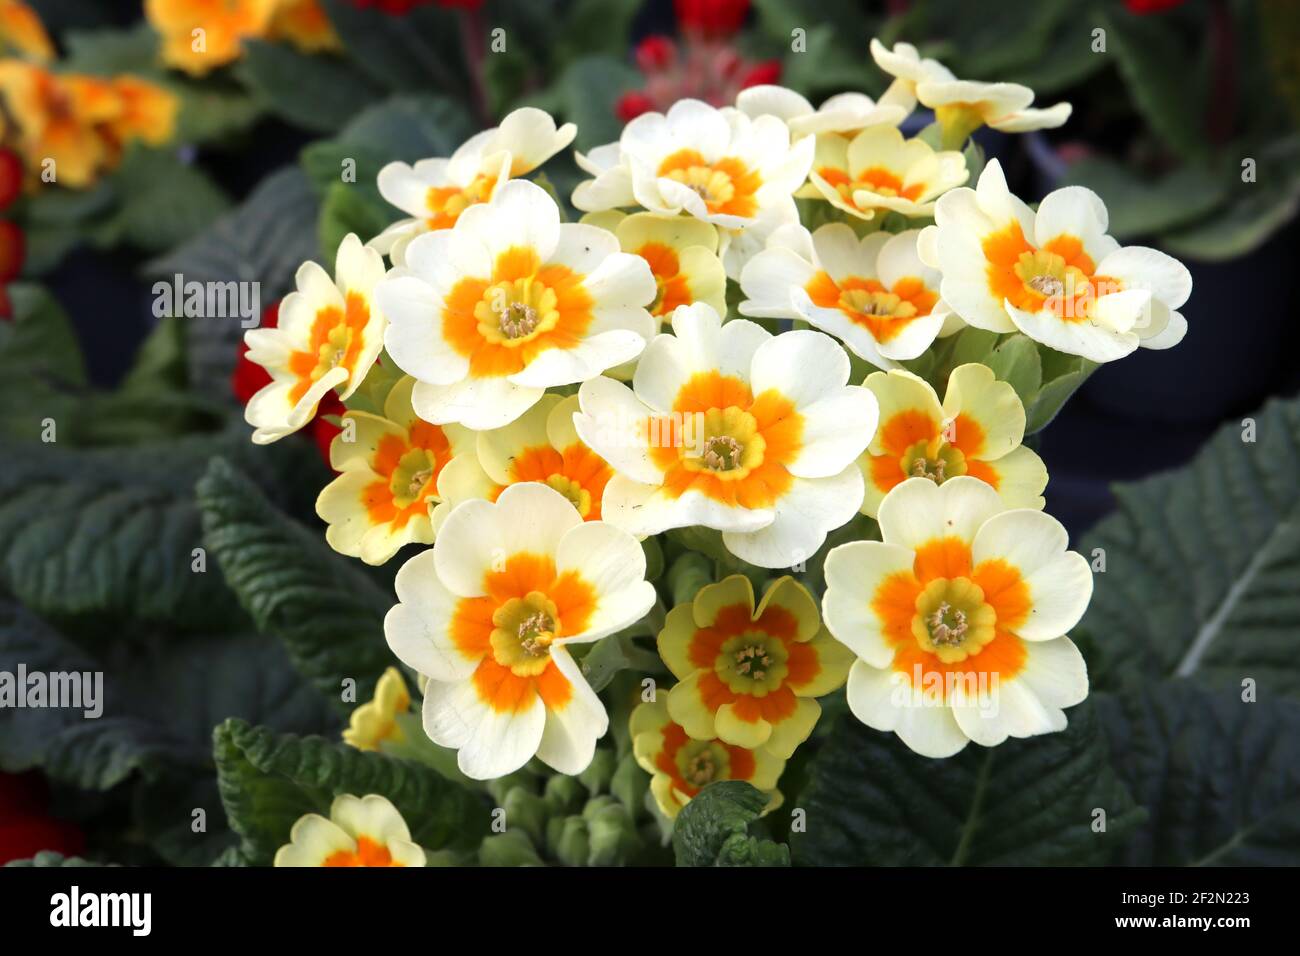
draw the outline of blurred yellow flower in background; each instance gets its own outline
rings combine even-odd
[[[16,53],[42,63],[48,62],[56,56],[54,46],[39,17],[29,5],[21,0],[0,0],[0,51],[7,53]]]

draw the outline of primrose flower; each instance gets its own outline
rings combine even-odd
[[[862,512],[875,518],[884,495],[910,477],[924,477],[939,485],[962,474],[979,479],[996,490],[1007,508],[1043,509],[1045,502],[1041,494],[1049,479],[1044,464],[1035,452],[1022,445],[1026,418],[1023,406],[1012,385],[996,379],[991,369],[979,363],[961,365],[951,373],[942,405],[930,384],[902,368],[869,375],[865,383],[879,401],[880,426],[860,461],[866,486]]]
[[[1037,510],[1009,510],[990,485],[963,475],[938,485],[925,478],[911,478],[896,486],[880,504],[878,518],[883,541],[853,541],[832,549],[825,562],[824,620],[833,635],[858,655],[848,677],[847,694],[850,711],[868,727],[895,732],[908,747],[926,757],[947,757],[959,752],[971,740],[984,746],[1064,729],[1067,721],[1062,709],[1080,703],[1089,692],[1085,661],[1066,633],[1080,620],[1090,600],[1093,583],[1087,560],[1067,548],[1069,536],[1057,520]]]
[[[1191,275],[1181,263],[1164,253],[1146,247],[1123,247],[1107,234],[1108,214],[1103,201],[1089,189],[1072,185],[1053,191],[1042,200],[1036,213],[1009,191],[999,163],[995,159],[985,168],[976,189],[960,188],[940,198],[935,211],[936,224],[924,230],[917,246],[922,259],[942,272],[942,298],[972,326],[998,332],[1019,331],[1057,350],[1100,362],[1121,358],[1139,347],[1166,349],[1183,339],[1187,321],[1176,311],[1191,294]]]
[[[704,787],[713,782],[725,780],[744,780],[767,794],[770,800],[764,814],[779,807],[784,799],[776,787],[786,762],[765,749],[752,750],[730,744],[718,739],[696,740],[689,737],[683,728],[670,717],[664,699],[657,698],[652,702],[639,704],[632,712],[630,724],[634,756],[641,768],[651,775],[650,790],[660,810],[670,819],[674,819],[685,805]]]
[[[389,666],[384,672],[377,683],[372,700],[355,708],[350,715],[349,726],[343,732],[343,738],[346,743],[361,750],[377,751],[384,741],[401,742],[406,738],[395,717],[409,712],[411,704],[410,694],[398,668]]]
[[[394,265],[401,265],[408,242],[424,232],[451,228],[468,207],[489,201],[503,182],[529,174],[571,143],[577,130],[571,122],[557,128],[552,117],[540,109],[525,107],[509,113],[497,127],[478,133],[461,145],[449,159],[435,158],[421,160],[412,166],[402,162],[391,162],[380,170],[376,184],[383,198],[412,217],[393,223],[371,241],[371,245],[389,256]]]
[[[495,501],[505,487],[524,482],[542,482],[566,497],[584,520],[601,520],[601,502],[606,484],[613,472],[607,463],[580,441],[572,420],[579,407],[577,396],[563,397],[549,393],[513,423],[496,430],[478,432],[467,453],[455,456],[438,478],[438,493],[444,501],[435,509],[433,518],[435,530],[450,510],[463,501],[481,498]]]
[[[580,184],[572,197],[575,205],[587,212],[638,204],[652,212],[669,215],[683,213],[725,228],[740,229],[752,224],[764,209],[787,202],[806,179],[813,152],[812,142],[791,144],[787,125],[774,115],[752,119],[734,108],[717,109],[698,100],[682,99],[665,113],[644,113],[626,125],[615,152],[604,146],[591,164],[602,171],[592,182]]]
[[[1016,83],[988,83],[960,80],[935,60],[920,58],[915,47],[905,43],[896,44],[892,52],[873,38],[871,52],[879,67],[896,78],[880,101],[911,107],[917,101],[933,110],[943,132],[943,143],[960,146],[970,134],[984,124],[1009,134],[1058,127],[1067,122],[1072,110],[1071,104],[1063,102],[1046,109],[1030,108],[1035,96],[1032,89]]]
[[[165,144],[173,138],[180,103],[176,95],[159,86],[131,75],[120,75],[110,81],[119,99],[119,111],[117,116],[107,122],[106,130],[116,145],[136,138],[153,146]]]
[[[24,0],[0,0],[0,52],[16,52],[41,63],[47,63],[55,58],[56,50],[38,14]]]
[[[862,476],[854,463],[866,446],[878,420],[875,399],[864,387],[848,386],[849,358],[833,340],[819,332],[804,329],[773,336],[747,319],[723,322],[709,306],[679,307],[672,319],[674,334],[657,335],[638,362],[631,389],[607,377],[585,381],[578,394],[582,411],[573,418],[580,438],[615,469],[602,502],[602,518],[641,537],[695,524],[721,531],[724,545],[740,559],[765,567],[789,567],[813,555],[829,531],[849,521],[862,502]]]
[[[56,164],[58,183],[73,188],[88,186],[102,169],[116,161],[116,149],[110,138],[104,135],[105,125],[120,118],[121,101],[111,81],[97,77],[57,74],[17,59],[0,60],[0,93],[10,126],[16,131],[17,145],[29,167],[38,169],[47,158]]]
[[[265,368],[273,379],[247,402],[244,419],[255,428],[252,438],[256,444],[268,444],[293,433],[311,421],[321,400],[333,389],[343,401],[360,385],[382,349],[385,319],[373,301],[374,291],[385,270],[380,254],[363,246],[355,234],[348,234],[338,247],[334,280],[316,262],[307,261],[296,271],[296,290],[281,300],[278,327],[252,329],[245,334],[248,360]]]
[[[438,484],[442,472],[455,455],[472,451],[474,439],[468,430],[456,425],[437,426],[418,418],[410,400],[415,381],[407,375],[394,385],[386,398],[383,417],[352,409],[342,415],[344,430],[334,437],[330,446],[330,466],[341,474],[322,490],[316,502],[316,514],[329,524],[325,538],[334,550],[374,565],[384,564],[408,543],[432,544],[436,528],[431,521],[431,510],[439,503]]]
[[[617,236],[622,251],[639,256],[647,261],[656,284],[656,295],[648,310],[662,325],[678,306],[704,301],[721,314],[726,312],[726,275],[717,251],[719,241],[718,230],[710,224],[693,218],[642,213],[627,215],[615,210],[584,215],[582,222],[608,229]]]
[[[399,570],[395,584],[399,601],[384,620],[387,640],[397,657],[427,678],[423,710],[424,730],[435,743],[458,750],[459,769],[473,779],[493,779],[518,769],[534,756],[562,774],[577,774],[587,767],[608,724],[606,712],[570,654],[569,645],[591,642],[627,627],[645,615],[657,600],[654,587],[645,580],[645,554],[634,537],[602,522],[585,522],[565,496],[538,482],[506,487],[496,502],[468,501],[455,508],[443,523],[433,548],[411,559]]]
[[[878,104],[865,94],[853,92],[838,94],[829,98],[816,109],[801,94],[784,87],[773,85],[760,85],[741,90],[737,97],[736,107],[752,118],[764,115],[775,115],[786,123],[793,138],[826,133],[853,134],[867,127],[879,124],[897,126],[909,111],[898,105]]]
[[[931,216],[936,198],[967,181],[969,176],[964,155],[956,151],[936,152],[928,143],[918,138],[906,139],[894,126],[876,125],[864,129],[850,140],[835,134],[817,135],[815,157],[809,177],[812,184],[799,192],[801,196],[820,196],[839,209],[861,219],[873,219],[877,210],[897,212],[912,218]]]
[[[277,0],[273,14],[267,30],[267,39],[274,41],[284,39],[298,49],[308,53],[336,52],[342,49],[342,44],[331,23],[320,0]]]
[[[264,37],[280,0],[145,0],[145,17],[161,37],[161,56],[166,64],[197,76],[240,58],[243,40]],[[195,31],[202,31],[196,38]]]
[[[531,182],[516,180],[500,185],[490,201],[466,209],[453,228],[420,235],[407,246],[404,265],[381,283],[376,294],[390,322],[385,345],[397,365],[417,379],[412,402],[423,419],[439,424],[458,422],[476,430],[498,428],[516,419],[539,400],[546,388],[585,381],[638,356],[656,325],[645,307],[656,297],[656,284],[644,259],[618,251],[618,239],[609,231],[585,224],[561,224],[558,207],[546,191]]]
[[[332,802],[329,819],[314,813],[305,815],[296,822],[290,832],[290,842],[277,851],[273,862],[275,867],[423,867],[427,863],[423,849],[412,841],[407,824],[393,805],[383,795],[371,794],[359,798],[349,794],[341,794]]]
[[[860,238],[847,223],[829,223],[810,235],[802,225],[793,224],[774,231],[766,249],[751,259],[742,272],[740,281],[747,298],[738,305],[741,314],[759,317],[801,319],[843,341],[854,353],[879,368],[893,368],[896,361],[918,357],[946,328],[952,314],[939,295],[940,272],[922,263],[916,249],[919,231],[911,230],[893,235],[878,230]]]
[[[751,581],[741,574],[702,588],[692,602],[674,607],[657,639],[660,656],[679,682],[668,694],[667,713],[691,737],[705,742],[716,738],[730,745],[765,751],[786,760],[811,733],[821,711],[816,699],[843,685],[854,656],[822,626],[815,598],[792,578],[784,577],[770,585],[756,609]]]

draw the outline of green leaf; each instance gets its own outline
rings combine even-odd
[[[850,714],[842,715],[812,764],[811,781],[800,798],[807,815],[805,832],[791,834],[792,851],[797,865],[1075,865],[1103,862],[1142,819],[1142,813],[1111,769],[1105,741],[1090,703],[1070,709],[1066,731],[985,748],[972,744],[951,759],[928,759],[911,752],[896,736],[869,729]],[[1097,807],[1106,810],[1106,832],[1096,833],[1091,827]]]
[[[557,83],[565,119],[575,123],[578,129],[575,147],[584,150],[618,139],[622,125],[615,108],[618,100],[624,92],[639,87],[642,81],[641,74],[620,59],[603,55],[591,55],[571,61]]]
[[[1111,738],[1116,770],[1149,813],[1149,819],[1123,849],[1116,862],[1134,866],[1214,865],[1231,866],[1295,866],[1300,864],[1300,736],[1295,732],[1300,719],[1300,704],[1290,700],[1243,701],[1239,686],[1210,691],[1186,681],[1137,682],[1119,698],[1098,701]]]
[[[1202,122],[1206,114],[1205,101],[1206,78],[1203,71],[1189,63],[1189,52],[1180,42],[1178,34],[1159,18],[1129,14],[1115,14],[1102,18],[1108,23],[1107,36],[1120,73],[1128,87],[1135,105],[1151,128],[1171,150],[1184,156],[1195,156],[1206,152],[1208,144]]]
[[[16,675],[21,664],[27,672],[101,674],[91,701],[83,695],[81,707],[0,708],[0,767],[13,772],[36,766],[53,779],[84,789],[107,790],[139,771],[154,779],[179,772],[187,782],[210,770],[210,728],[226,717],[239,716],[287,729],[311,731],[325,728],[328,713],[322,701],[292,672],[282,648],[265,637],[250,633],[187,635],[133,634],[130,641],[87,641],[84,648],[10,598],[0,597],[0,670]],[[194,802],[175,801],[154,819],[160,825],[188,828]]]
[[[110,620],[167,621],[199,628],[236,620],[218,573],[193,571],[194,550],[202,544],[198,513],[193,500],[193,485],[214,453],[250,454],[244,425],[213,435],[180,436],[127,448],[114,447],[83,449],[67,447],[76,430],[58,422],[58,442],[47,445],[0,445],[5,467],[0,470],[0,583],[36,612],[57,617],[92,615]],[[266,457],[259,467],[271,468],[282,456]]]
[[[308,55],[285,45],[252,40],[243,42],[244,55],[235,69],[236,74],[257,96],[269,111],[292,124],[306,129],[323,132],[334,130],[381,95],[382,90],[345,60],[330,55]]]
[[[1255,181],[1242,182],[1242,168],[1230,166],[1223,175],[1227,206],[1201,222],[1165,234],[1159,239],[1162,247],[1181,257],[1213,262],[1235,258],[1252,252],[1293,219],[1300,208],[1300,133],[1278,141],[1258,150]]]
[[[292,289],[295,273],[302,263],[318,255],[315,227],[319,204],[301,170],[287,166],[267,176],[241,205],[221,217],[209,228],[164,255],[147,263],[142,270],[147,276],[171,281],[178,273],[185,281],[254,282],[262,308]],[[188,354],[190,378],[195,387],[205,393],[227,398],[238,345],[246,330],[239,320],[204,319],[188,323]]]
[[[1063,183],[1084,186],[1098,193],[1105,201],[1109,214],[1109,234],[1121,240],[1152,235],[1197,221],[1224,202],[1226,194],[1224,177],[1201,165],[1184,166],[1155,181],[1145,179],[1121,164],[1101,156],[1091,156],[1068,165]]]
[[[768,802],[768,796],[744,781],[721,781],[707,786],[687,804],[677,818],[672,841],[677,866],[789,866],[790,852],[787,846],[750,833],[750,826],[760,817]]]
[[[328,190],[323,201],[318,229],[318,235],[322,257],[328,262],[334,259],[339,245],[348,233],[355,233],[363,242],[367,242],[389,225],[393,218],[390,206],[382,199],[377,189],[368,184],[336,182]]]
[[[179,318],[169,317],[161,320],[141,346],[129,371],[122,384],[124,390],[148,394],[171,390],[181,391],[186,388],[188,375],[185,342],[185,326]]]
[[[1192,676],[1207,682],[1237,684],[1246,676],[1257,680],[1262,697],[1300,696],[1300,662],[1295,637],[1300,618],[1300,483],[1300,400],[1272,401],[1252,417],[1255,441],[1243,441],[1244,425],[1235,422],[1221,428],[1190,464],[1176,471],[1115,487],[1118,511],[1101,522],[1082,542],[1085,557],[1104,551],[1106,572],[1096,574],[1093,599],[1080,627],[1098,652],[1089,662],[1094,686],[1113,689],[1125,673],[1155,679]]]
[[[311,812],[327,816],[335,796],[346,793],[361,796],[377,792],[391,801],[407,823],[414,841],[429,849],[474,847],[488,831],[489,808],[470,792],[446,780],[431,768],[372,752],[366,752],[319,738],[281,735],[239,720],[226,720],[213,733],[213,747],[222,799],[231,828],[241,837],[240,854],[253,865],[269,865],[277,849],[288,842],[291,827],[302,816]]]
[[[1026,407],[1027,419],[1025,434],[1030,435],[1040,431],[1052,422],[1068,400],[1100,365],[1082,357],[1044,354],[1051,350],[1040,350],[1044,383],[1031,405]]]
[[[380,86],[404,91],[439,90],[458,95],[468,95],[468,70],[464,61],[459,12],[436,4],[422,4],[401,16],[395,16],[375,8],[361,8],[350,0],[322,0],[322,4],[344,45],[350,60]]]
[[[1042,376],[1041,359],[1035,342],[1022,334],[1016,334],[1008,337],[989,353],[985,362],[998,379],[1011,385],[1025,406],[1029,407],[1040,389]]]
[[[229,208],[229,200],[205,173],[193,166],[187,165],[174,152],[137,147],[128,149],[121,165],[111,178],[118,200],[117,206],[107,218],[93,225],[92,239],[102,248],[127,243],[149,252],[160,252],[183,242],[211,225]]]
[[[655,637],[662,625],[664,614],[661,608],[652,611],[647,618],[623,631],[595,642],[581,658],[582,673],[593,690],[597,692],[604,690],[619,671],[634,670],[642,675],[661,674],[664,670],[656,652],[637,645],[636,638]]]
[[[871,85],[873,76],[878,73],[869,55],[864,56],[860,43],[845,43],[845,34],[838,32],[832,24],[815,20],[806,22],[801,26],[806,32],[806,50],[787,55],[783,63],[782,84],[812,98],[814,102],[831,93],[848,88],[860,89]]]
[[[226,581],[259,630],[282,639],[296,667],[328,698],[346,711],[352,708],[340,699],[343,679],[356,680],[358,701],[371,696],[375,682],[392,660],[383,633],[383,617],[395,600],[362,571],[360,563],[329,550],[320,528],[307,529],[276,509],[250,480],[219,458],[212,461],[197,488],[203,519],[203,540],[220,565]]]
[[[34,857],[23,859],[10,860],[2,865],[6,867],[24,868],[29,867],[45,868],[52,867],[92,867],[113,866],[117,864],[95,862],[76,856],[66,857],[55,851],[40,851]]]

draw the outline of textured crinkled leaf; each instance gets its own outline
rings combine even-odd
[[[296,666],[321,692],[347,711],[354,705],[341,702],[342,680],[356,680],[357,700],[368,699],[379,676],[393,662],[383,635],[383,617],[395,600],[362,571],[358,562],[329,550],[319,529],[308,529],[289,518],[268,501],[255,484],[223,460],[213,460],[198,487],[198,500],[203,513],[203,539],[220,565],[226,581],[260,631],[281,638]]]
[[[800,796],[807,830],[790,835],[795,862],[801,865],[1074,865],[1104,862],[1144,816],[1111,768],[1105,740],[1090,704],[1069,709],[1067,730],[987,748],[972,744],[953,758],[931,759],[914,754],[894,735],[872,730],[847,713],[839,718],[812,765],[811,781]],[[1105,810],[1106,832],[1093,832],[1094,812]]]
[[[1109,736],[1116,771],[1148,811],[1148,820],[1121,850],[1116,862],[1142,866],[1199,865],[1252,866],[1300,865],[1300,714],[1300,703],[1287,699],[1243,702],[1241,688],[1206,689],[1190,681],[1136,682],[1117,698],[1101,697],[1097,703]]]
[[[382,94],[380,88],[344,59],[303,53],[288,46],[257,41],[248,41],[243,44],[244,54],[236,69],[237,74],[255,93],[271,112],[290,123],[306,129],[324,132],[333,131]]]
[[[191,238],[213,224],[231,206],[228,198],[202,170],[185,163],[174,150],[128,147],[121,165],[113,174],[112,181],[118,201],[115,209],[105,218],[95,223],[91,235],[98,245],[105,247],[126,243],[152,253],[159,253]]]
[[[759,818],[769,801],[769,797],[744,781],[722,781],[707,786],[687,804],[677,818],[672,839],[677,866],[789,866],[790,848],[749,832],[750,825]]]
[[[302,815],[313,812],[327,816],[333,798],[343,792],[360,796],[377,792],[391,801],[407,823],[414,841],[430,849],[474,847],[489,828],[490,808],[465,789],[449,781],[427,766],[317,738],[282,735],[234,719],[217,726],[212,739],[221,795],[231,827],[241,837],[240,854],[251,864],[269,865],[277,849],[288,842],[291,827]]]
[[[1085,557],[1104,550],[1105,572],[1096,574],[1094,597],[1079,629],[1097,652],[1089,661],[1095,687],[1114,688],[1125,674],[1155,679],[1177,676],[1237,684],[1246,676],[1258,681],[1261,697],[1300,696],[1300,589],[1300,435],[1300,400],[1274,400],[1252,416],[1255,441],[1242,441],[1247,428],[1237,421],[1223,427],[1183,469],[1115,487],[1118,511],[1101,522],[1082,542]]]

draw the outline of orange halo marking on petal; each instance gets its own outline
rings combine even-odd
[[[386,434],[380,437],[369,467],[381,478],[365,486],[362,493],[362,503],[372,524],[389,524],[398,529],[404,528],[415,517],[428,514],[429,499],[435,496],[437,477],[450,459],[450,441],[440,427],[423,421],[416,421],[409,429],[405,438],[392,434]],[[404,455],[416,450],[424,450],[434,462],[418,492],[406,506],[399,506],[395,498],[392,481]]]
[[[634,252],[649,264],[657,288],[657,295],[649,310],[651,314],[661,319],[671,315],[678,306],[690,304],[693,300],[689,281],[681,272],[680,259],[677,251],[667,244],[656,242],[647,242]]]
[[[525,482],[549,482],[558,477],[574,483],[588,494],[590,502],[583,520],[593,521],[601,519],[601,503],[605,486],[613,473],[607,462],[581,442],[576,442],[561,451],[548,445],[525,448],[511,460],[509,474],[512,483]]]
[[[864,188],[883,196],[890,197],[897,196],[914,202],[923,192],[923,184],[917,183],[905,186],[901,178],[892,171],[882,166],[875,166],[862,171],[858,174],[857,181],[853,184],[855,188]]]
[[[810,299],[819,307],[838,310],[854,324],[866,329],[876,341],[883,344],[892,341],[914,321],[930,314],[938,300],[938,295],[931,291],[919,277],[903,277],[889,289],[877,279],[854,276],[847,277],[838,283],[825,271],[818,271],[805,287]],[[892,312],[863,312],[862,301],[870,301],[878,308],[887,308]]]
[[[344,311],[330,305],[318,310],[312,325],[307,350],[291,353],[287,366],[297,379],[289,393],[290,401],[296,404],[307,392],[315,381],[334,367],[343,367],[351,374],[366,343],[364,332],[370,318],[369,304],[364,295],[355,291],[347,292]]]
[[[754,195],[762,185],[762,176],[739,159],[726,157],[711,163],[705,160],[702,154],[693,149],[681,149],[664,158],[657,169],[657,176],[673,179],[695,189],[701,196],[709,213],[753,217],[759,209]]]
[[[481,700],[497,713],[515,713],[531,705],[534,693],[540,694],[546,706],[552,709],[562,709],[572,697],[573,688],[551,658],[540,673],[534,676],[520,676],[494,658],[491,646],[494,612],[507,601],[539,591],[555,605],[557,637],[576,635],[586,629],[596,608],[597,596],[595,589],[576,572],[570,570],[557,574],[553,559],[545,555],[520,552],[507,558],[502,569],[485,572],[483,584],[486,597],[460,599],[454,612],[451,624],[451,640],[466,656],[482,658],[472,677],[473,684]]]
[[[457,281],[445,298],[442,316],[442,335],[459,354],[469,359],[471,377],[502,377],[519,372],[544,351],[551,348],[572,349],[581,341],[593,320],[594,300],[584,286],[585,276],[574,272],[564,265],[543,265],[534,249],[516,246],[506,250],[497,257],[491,278],[467,277]],[[495,284],[527,279],[555,295],[554,324],[510,342],[491,340],[482,332],[476,311]]]
[[[356,837],[356,850],[338,850],[330,854],[322,863],[322,867],[400,867],[405,865],[394,860],[387,846],[365,835]]]

